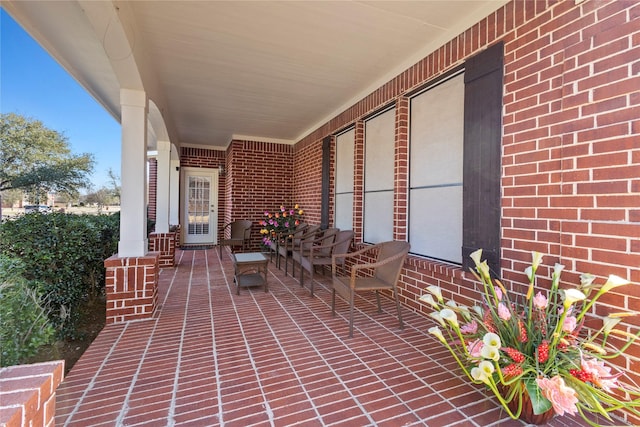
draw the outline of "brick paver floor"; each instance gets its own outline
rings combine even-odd
[[[216,249],[177,251],[177,267],[160,271],[158,314],[153,319],[107,326],[73,368],[57,392],[56,421],[57,426],[356,426],[523,426],[520,421],[511,420],[483,390],[459,377],[457,366],[448,353],[427,331],[433,321],[404,308],[405,330],[399,330],[393,302],[383,297],[383,313],[378,315],[373,297],[365,295],[357,300],[354,337],[348,338],[347,304],[339,300],[337,316],[331,317],[331,297],[327,277],[317,273],[315,298],[295,280],[269,263],[269,293],[261,288],[243,289],[236,296],[230,252],[223,252],[222,262]],[[571,417],[556,417],[549,426],[582,426],[586,423]]]

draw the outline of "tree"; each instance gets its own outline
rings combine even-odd
[[[104,187],[101,188],[93,192],[91,192],[86,195],[85,202],[88,204],[97,204],[99,209],[106,205],[109,205],[114,199],[112,192],[112,190]]]
[[[77,195],[79,189],[87,186],[94,166],[94,160],[92,155],[87,153],[77,155],[72,153],[69,147],[67,138],[57,131],[46,128],[42,122],[13,113],[0,114],[0,191],[19,189],[32,194],[40,195],[52,192]]]
[[[120,205],[121,189],[120,182],[120,178],[110,167],[108,170],[109,181],[111,188],[112,196],[117,200],[117,204]]]

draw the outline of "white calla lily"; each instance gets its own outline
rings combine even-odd
[[[440,329],[436,326],[434,327],[429,328],[428,332],[432,334],[438,338],[443,344],[446,344],[446,341]]]
[[[485,359],[496,361],[500,360],[500,354],[499,349],[500,348],[486,345],[482,348],[481,352],[481,356]]]
[[[478,266],[481,262],[482,253],[482,249],[479,249],[470,254],[470,258],[473,260],[475,265]]]
[[[442,303],[443,302],[443,298],[440,287],[439,287],[435,285],[430,285],[425,289],[429,292],[434,296],[436,297],[438,301]]]
[[[478,367],[475,367],[471,369],[471,377],[476,381],[486,383],[488,382],[488,378],[486,374],[483,370]]]
[[[489,346],[499,348],[502,346],[500,336],[494,333],[488,333],[484,335],[483,339],[483,343],[487,346]]]
[[[542,263],[543,258],[543,254],[539,252],[533,250],[532,255],[532,267],[534,271],[537,270],[538,266]]]
[[[455,327],[459,327],[459,326],[456,313],[452,310],[447,308],[440,311],[440,315],[444,320],[448,321],[451,325]]]
[[[621,322],[622,318],[616,318],[611,316],[607,316],[603,318],[603,331],[605,335],[608,335],[611,331],[617,324]]]
[[[564,294],[564,306],[566,310],[568,308],[576,302],[584,300],[586,297],[584,293],[574,288],[563,290]]]
[[[616,275],[610,275],[607,281],[603,286],[600,291],[601,293],[605,293],[612,289],[613,289],[620,286],[626,285],[630,283],[629,281],[620,277]]]
[[[530,283],[532,283],[534,280],[534,272],[532,266],[527,266],[524,271]]]
[[[439,323],[442,327],[446,327],[446,325],[444,320],[440,314],[439,312],[433,312],[429,314],[430,316],[431,317]]]
[[[429,293],[430,294],[425,294],[420,297],[419,300],[426,303],[430,305],[434,308],[438,308],[438,304],[436,302],[433,298],[433,295]]]

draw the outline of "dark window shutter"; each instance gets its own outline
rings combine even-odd
[[[496,276],[500,276],[500,212],[501,194],[500,190],[503,86],[503,43],[499,43],[476,55],[468,60],[465,65],[464,137],[463,182],[463,245],[462,249],[463,269],[475,266],[469,255],[480,247],[483,251],[483,259],[487,259],[489,266]]]
[[[321,229],[325,229],[329,227],[329,217],[330,175],[330,153],[332,137],[324,137],[322,144],[322,167],[321,212]]]

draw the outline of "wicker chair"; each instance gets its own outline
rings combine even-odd
[[[285,258],[285,275],[288,275],[288,259],[292,256],[293,250],[299,246],[301,241],[314,238],[320,229],[320,225],[309,225],[293,234],[285,237],[283,241],[278,248],[278,254]],[[292,269],[292,276],[294,276],[293,271],[293,266]]]
[[[233,252],[233,247],[241,246],[243,251],[245,250],[250,240],[252,222],[248,220],[236,220],[225,225],[220,232],[220,238],[218,243],[219,249],[219,255],[222,259],[222,246],[231,246]],[[224,239],[226,228],[230,228],[230,236],[228,239]]]
[[[277,256],[276,257],[276,267],[280,268],[280,257],[283,256],[286,258],[287,252],[285,248],[288,239],[298,239],[305,231],[310,225],[302,222],[296,226],[296,228],[290,231],[284,231],[277,235],[275,241],[269,248],[271,259],[273,262],[273,255]]]
[[[392,291],[395,300],[400,329],[404,329],[396,284],[399,278],[401,271],[410,248],[410,243],[401,241],[390,241],[381,243],[347,254],[333,254],[332,259],[332,284],[333,288],[332,299],[332,315],[335,315],[335,306],[336,292],[349,302],[349,337],[353,337],[354,296],[356,292],[365,291],[375,291],[379,313],[381,310],[379,291],[387,289]],[[357,263],[351,266],[350,275],[343,276],[338,274],[337,267],[339,258],[355,258],[374,250],[378,251],[377,260],[372,263]]]
[[[299,257],[298,261],[301,267],[300,278],[300,285],[304,287],[304,274],[305,270],[309,272],[310,278],[310,292],[312,297],[314,294],[314,273],[316,265],[324,269],[324,266],[332,266],[332,258],[333,254],[343,254],[348,253],[354,234],[353,230],[344,230],[336,232],[336,234],[324,239],[320,238],[318,243],[312,246],[308,253]],[[336,265],[344,265],[345,257],[336,259]]]

